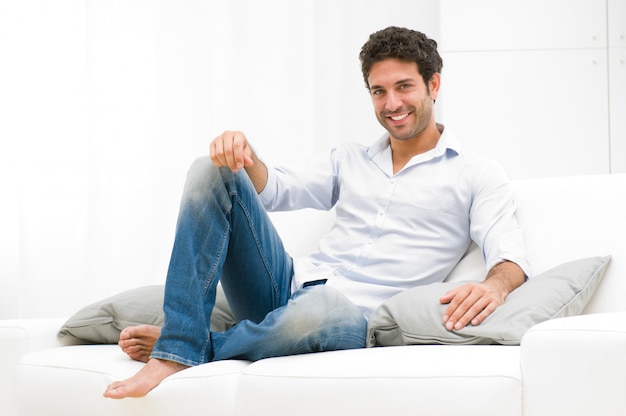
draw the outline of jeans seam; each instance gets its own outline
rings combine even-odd
[[[280,300],[277,301],[279,290],[275,277],[272,272],[267,259],[263,251],[257,234],[255,229],[252,225],[252,221],[249,212],[237,194],[235,195],[237,206],[238,204],[246,218],[248,226],[254,239],[257,250],[261,259],[262,259],[266,272],[269,277],[272,288],[274,295],[274,301],[276,307],[280,301]]]
[[[229,232],[229,228],[227,227],[222,235],[220,243],[219,250],[215,256],[215,260],[210,269],[209,276],[205,280],[205,284],[202,291],[202,298],[205,299],[207,295],[209,290],[213,285],[217,271],[217,267],[224,253],[225,243],[227,239]]]

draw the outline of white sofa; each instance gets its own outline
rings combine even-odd
[[[430,345],[373,348],[267,359],[252,363],[236,360],[212,363],[188,369],[172,376],[143,398],[117,401],[103,398],[101,393],[110,382],[133,375],[142,365],[129,359],[114,345],[65,345],[67,338],[57,338],[56,334],[65,318],[0,321],[0,415],[134,415],[270,415],[274,416],[416,414],[425,415],[538,416],[626,415],[626,242],[626,174],[614,174],[515,181],[518,217],[524,231],[532,266],[536,273],[572,259],[608,254],[613,256],[604,278],[582,315],[550,320],[532,327],[525,335],[520,346],[484,345]],[[303,234],[316,235],[330,219],[322,214],[315,220],[301,221],[299,212],[274,216],[288,246],[297,251],[305,248]],[[477,251],[471,251],[452,274],[452,279],[482,276],[484,266]]]

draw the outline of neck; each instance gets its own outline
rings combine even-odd
[[[390,136],[390,144],[394,169],[394,173],[396,173],[404,167],[412,157],[434,149],[440,137],[444,127],[433,122],[423,131],[410,139],[402,140],[395,139]]]

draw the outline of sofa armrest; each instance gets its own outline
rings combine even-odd
[[[626,376],[626,311],[569,317],[544,322],[530,329],[522,339],[521,360],[524,388],[524,416],[579,416],[596,414],[607,415],[622,415],[626,406]]]
[[[0,320],[0,343],[1,347],[0,362],[0,415],[17,415],[16,398],[17,397],[16,384],[17,365],[22,357],[31,352],[47,348],[73,344],[78,341],[69,337],[57,338],[57,332],[65,320],[64,318],[56,318],[52,319],[32,319]]]

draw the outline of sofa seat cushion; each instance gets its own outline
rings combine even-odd
[[[81,345],[42,350],[22,357],[18,369],[20,414],[35,415],[141,415],[169,415],[173,414],[206,415],[209,408],[215,411],[211,414],[234,415],[234,398],[239,376],[249,363],[235,360],[219,362],[190,368],[170,376],[144,398],[119,400],[106,399],[102,395],[107,385],[116,380],[122,380],[135,374],[144,365],[126,357],[116,345]]]
[[[509,416],[522,415],[522,381],[520,369],[520,347],[487,345],[457,346],[420,345],[328,352],[267,359],[253,363],[244,370],[237,393],[237,414],[292,416],[296,408],[298,416],[343,415],[393,415],[397,414]]]

